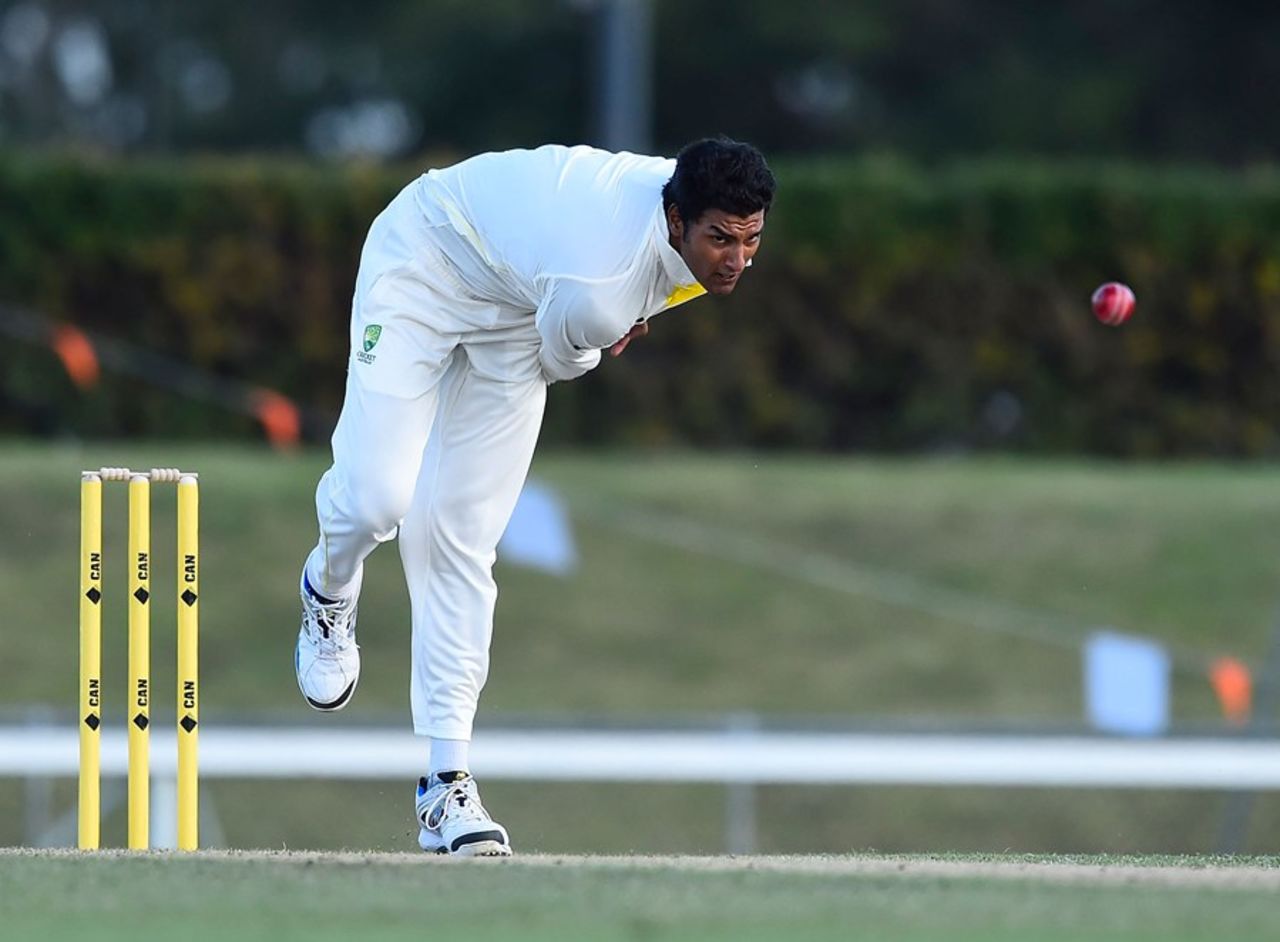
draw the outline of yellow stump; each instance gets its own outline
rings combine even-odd
[[[150,479],[143,474],[131,477],[128,488],[128,557],[130,565],[128,615],[129,706],[128,719],[128,845],[130,849],[147,849],[149,845],[149,663],[150,620],[149,615],[150,583]]]
[[[178,484],[177,556],[178,560],[177,587],[177,659],[178,826],[178,847],[182,850],[195,850],[198,846],[198,598],[199,594],[198,531],[199,497],[197,478],[185,475]]]
[[[100,845],[100,730],[102,721],[101,698],[101,628],[102,570],[102,482],[97,474],[84,474],[81,480],[80,588],[79,611],[79,739],[78,848],[97,849]]]

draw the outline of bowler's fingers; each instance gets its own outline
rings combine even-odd
[[[632,327],[625,336],[609,348],[609,352],[611,356],[616,357],[622,353],[633,339],[647,335],[649,328],[647,322],[640,322]]]

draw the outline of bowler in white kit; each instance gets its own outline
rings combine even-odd
[[[364,246],[354,293],[346,397],[332,440],[333,461],[316,488],[319,540],[305,561],[301,576],[302,621],[294,656],[298,685],[312,708],[333,712],[351,701],[361,670],[354,628],[364,560],[377,545],[397,537],[412,607],[412,710],[415,733],[430,739],[426,767],[414,797],[422,849],[471,856],[511,854],[508,832],[485,811],[469,769],[468,751],[479,695],[487,676],[496,588],[492,575],[496,547],[522,489],[541,425],[548,385],[582,376],[647,332],[650,318],[707,293],[729,295],[756,253],[776,183],[755,147],[721,138],[690,143],[673,159],[561,146],[483,154],[422,176],[403,189],[373,222]]]

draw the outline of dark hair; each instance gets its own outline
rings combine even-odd
[[[717,209],[737,216],[747,216],[770,208],[777,183],[761,152],[752,145],[720,137],[713,139],[704,139],[686,145],[678,154],[675,171],[662,190],[664,210],[675,204],[683,222],[687,225],[694,223],[709,209]]]

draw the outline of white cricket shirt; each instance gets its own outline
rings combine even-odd
[[[670,243],[660,191],[675,169],[674,159],[608,152],[585,146],[548,145],[534,149],[482,154],[450,167],[427,172],[414,185],[414,196],[438,248],[467,292],[500,312],[495,326],[511,326],[532,314],[541,343],[539,354],[545,378],[555,381],[576,378],[599,364],[602,351],[623,337],[633,325],[706,292]]]

